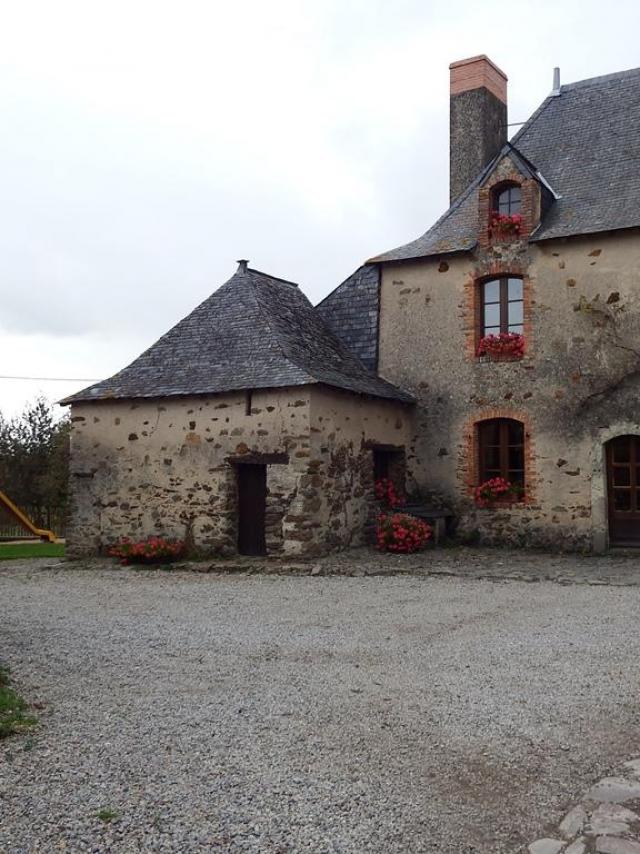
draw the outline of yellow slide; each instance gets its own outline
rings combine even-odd
[[[0,490],[0,509],[4,509],[29,531],[36,536],[53,544],[56,540],[56,535],[51,531],[37,528],[27,516]]]

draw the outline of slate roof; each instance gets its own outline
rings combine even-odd
[[[559,95],[550,95],[514,137],[510,143],[544,178],[559,197],[549,207],[540,225],[529,239],[536,241],[640,226],[640,69],[633,69],[562,86]],[[507,145],[440,219],[421,237],[405,245],[372,258],[371,262],[395,261],[470,250],[475,246],[478,223],[477,189],[501,157],[513,149]]]
[[[371,371],[377,371],[378,351],[378,322],[380,271],[378,266],[369,264],[360,267],[320,303],[316,306],[316,310],[330,329],[363,363]]]
[[[413,402],[412,396],[371,373],[331,332],[296,284],[270,276],[241,264],[236,274],[132,363],[117,374],[61,401],[65,404],[76,402],[124,398],[142,398],[227,392],[234,390],[282,387],[320,383],[361,394],[407,402]]]

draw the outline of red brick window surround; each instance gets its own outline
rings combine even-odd
[[[487,361],[484,357],[479,360],[478,353],[480,343],[485,334],[496,334],[509,331],[524,335],[525,359],[533,357],[533,282],[518,263],[492,259],[490,263],[482,264],[467,276],[464,285],[464,299],[461,305],[461,314],[465,338],[465,359],[469,361]],[[498,301],[500,305],[498,324],[494,322],[499,314],[495,307],[489,309],[485,303],[493,303],[496,296],[496,289],[500,292]],[[514,281],[511,287],[503,285],[484,287],[491,281]]]
[[[540,187],[534,179],[524,177],[512,169],[506,174],[502,173],[499,179],[480,188],[478,192],[478,242],[480,247],[485,249],[494,245],[507,244],[527,239],[539,222],[541,200]],[[502,232],[491,227],[494,212],[510,216],[516,215],[521,218],[518,232]]]
[[[472,498],[477,486],[494,477],[502,477],[510,482],[517,483],[524,487],[524,494],[515,501],[517,506],[536,504],[537,485],[535,445],[531,433],[528,415],[522,411],[492,406],[475,414],[466,421],[463,430],[462,442],[459,449],[459,474],[466,494]],[[510,503],[514,503],[512,495]]]

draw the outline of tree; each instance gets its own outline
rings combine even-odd
[[[45,526],[50,524],[52,515],[63,511],[67,500],[67,488],[70,426],[68,418],[56,419],[52,405],[43,398],[38,398],[33,403],[26,406],[21,416],[8,420],[0,414],[0,489],[8,494],[15,503],[32,515],[36,524]]]

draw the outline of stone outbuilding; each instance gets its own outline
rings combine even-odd
[[[361,542],[371,508],[374,468],[393,464],[408,442],[413,397],[370,372],[328,329],[297,285],[254,270],[241,260],[237,274],[124,370],[70,398],[72,426],[71,483],[72,509],[67,541],[71,556],[103,551],[123,536],[140,539],[152,534],[187,540],[191,548],[209,554],[313,554]]]
[[[314,309],[295,285],[248,268],[244,261],[232,279],[123,372],[68,399],[73,419],[70,553],[103,549],[117,538],[157,533],[186,538],[201,551],[312,554],[361,542],[371,513],[373,479],[389,474],[402,489],[454,514],[460,535],[471,541],[600,551],[612,545],[640,546],[640,82],[640,68],[555,87],[513,138],[507,139],[507,77],[482,55],[451,64],[450,208],[422,237],[371,258]],[[478,489],[498,478],[510,491],[479,502]]]

